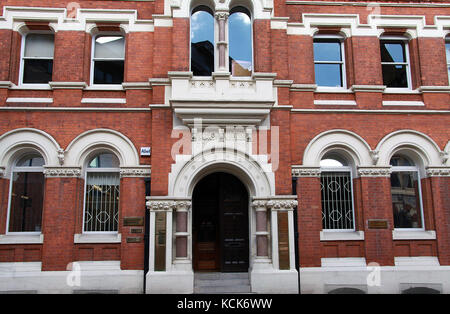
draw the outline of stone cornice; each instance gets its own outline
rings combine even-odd
[[[450,167],[427,167],[426,169],[426,173],[428,177],[450,177]]]
[[[358,175],[361,177],[390,177],[391,172],[391,168],[390,166],[386,167],[381,167],[370,166],[366,167],[358,167]]]
[[[120,170],[120,175],[122,178],[125,177],[150,177],[151,175],[151,166],[140,166],[138,167],[121,167]]]
[[[80,177],[81,175],[81,167],[50,167],[44,166],[44,172],[43,172],[46,178],[59,177]]]
[[[297,165],[293,165],[292,168],[292,176],[295,177],[320,177],[321,170],[320,167],[301,166]]]

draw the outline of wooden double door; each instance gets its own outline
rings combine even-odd
[[[214,173],[202,179],[195,188],[193,194],[193,255],[194,271],[246,272],[249,266],[249,242],[248,193],[241,181],[232,175],[225,173]]]

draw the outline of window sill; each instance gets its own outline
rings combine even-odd
[[[436,239],[436,235],[435,231],[415,230],[393,230],[392,232],[392,236],[393,240],[434,240]]]
[[[419,94],[421,93],[417,90],[415,90],[408,88],[386,88],[383,92],[383,93],[388,94]]]
[[[325,231],[321,231],[320,234],[320,241],[347,241],[364,240],[364,232],[362,231],[352,231],[346,232],[348,231],[341,232]]]
[[[44,236],[43,234],[8,234],[4,235],[0,235],[0,244],[43,244]]]
[[[23,84],[15,85],[13,84],[10,88],[10,89],[15,90],[52,90],[50,84]]]
[[[88,234],[90,233],[86,233],[82,234],[75,234],[74,237],[74,243],[76,244],[91,243],[121,243],[121,234],[117,233],[113,234],[106,234],[96,233]]]
[[[352,93],[354,92],[350,89],[348,89],[341,87],[332,87],[326,88],[328,87],[322,87],[318,86],[315,91],[317,93]]]
[[[124,91],[122,84],[112,84],[110,85],[91,85],[86,87],[85,90],[88,91]]]

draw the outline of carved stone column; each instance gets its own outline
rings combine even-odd
[[[269,258],[269,247],[268,243],[269,237],[268,224],[267,213],[267,209],[266,207],[267,201],[263,200],[254,199],[252,206],[255,210],[256,224],[256,258]]]
[[[175,217],[176,222],[175,243],[176,246],[175,251],[175,260],[185,260],[189,258],[188,251],[188,239],[190,235],[188,221],[189,223],[189,216],[190,212],[191,204],[190,200],[186,199],[187,200],[178,200],[176,203],[176,219]]]
[[[215,16],[217,20],[218,24],[218,38],[217,45],[219,53],[219,66],[218,70],[221,72],[228,72],[226,59],[227,55],[227,50],[228,42],[226,38],[226,24],[229,14],[228,12],[220,11],[216,12]]]

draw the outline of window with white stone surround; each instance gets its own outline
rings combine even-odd
[[[391,192],[393,212],[394,224],[394,229],[419,229],[423,231],[424,227],[420,175],[418,167],[408,157],[401,155],[394,155],[391,159],[390,163],[392,167],[391,180]]]
[[[402,37],[387,37],[381,37],[380,44],[383,84],[388,88],[411,88],[411,74],[407,39]]]
[[[320,163],[321,169],[321,192],[322,214],[322,227],[324,231],[355,231],[355,223],[353,197],[352,170],[346,160],[335,154],[326,154]]]
[[[193,9],[191,16],[190,23],[191,61],[191,70],[194,76],[211,76],[214,71],[215,55],[214,26],[215,25],[213,12],[208,6],[200,5]]]
[[[342,36],[336,35],[316,35],[313,42],[314,56],[315,80],[318,87],[340,88],[346,86],[344,45]]]
[[[8,224],[8,233],[41,233],[42,227],[42,219],[44,192],[44,176],[43,171],[44,159],[38,153],[30,153],[20,158],[13,167],[11,172],[10,195],[9,201]]]
[[[85,197],[85,203],[83,225],[83,232],[118,232],[119,212],[120,176],[119,160],[114,154],[106,153],[102,153],[91,159],[86,170]]]
[[[448,74],[449,80],[449,85],[450,83],[450,38],[447,38],[445,45],[446,51],[447,67]]]
[[[119,34],[107,34],[109,35],[100,34],[93,37],[93,52],[91,69],[91,84],[98,85],[113,85],[122,84],[124,80],[125,49],[125,37]]]

